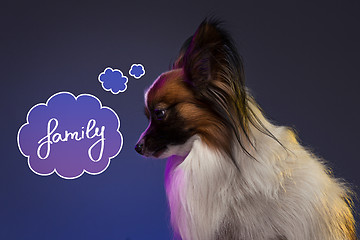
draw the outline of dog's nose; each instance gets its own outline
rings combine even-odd
[[[144,142],[144,140],[142,139],[136,144],[135,149],[139,154],[143,154]]]

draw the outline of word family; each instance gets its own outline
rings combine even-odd
[[[37,149],[37,154],[40,159],[46,159],[49,157],[51,150],[51,146],[59,142],[66,142],[71,140],[74,141],[80,141],[84,139],[96,139],[96,141],[89,147],[88,151],[88,155],[91,161],[96,162],[100,161],[102,157],[104,149],[105,135],[105,126],[96,127],[96,119],[90,119],[87,124],[86,127],[82,127],[80,131],[76,131],[72,132],[65,130],[63,134],[59,133],[60,132],[55,132],[59,125],[59,121],[55,118],[51,118],[47,124],[47,134],[42,138],[38,142],[39,145]],[[96,157],[94,157],[93,149],[100,144],[100,150]],[[42,155],[43,152],[47,153],[44,155]]]

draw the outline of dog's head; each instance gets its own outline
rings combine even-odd
[[[229,35],[219,27],[219,22],[204,20],[193,36],[185,42],[171,70],[160,75],[145,93],[145,113],[149,121],[149,125],[140,138],[135,148],[137,152],[143,155],[161,158],[177,155],[184,156],[190,151],[194,138],[199,137],[210,146],[230,154],[234,136],[239,139],[241,133],[246,133],[246,93],[244,85],[244,75],[241,61]]]

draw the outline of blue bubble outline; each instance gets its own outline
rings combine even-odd
[[[54,172],[60,177],[64,179],[75,179],[81,177],[84,173],[85,171],[87,174],[94,175],[98,175],[102,173],[107,169],[110,164],[111,159],[115,158],[121,151],[123,146],[123,136],[120,131],[120,120],[118,116],[115,111],[110,108],[106,106],[103,106],[101,101],[95,96],[90,94],[85,93],[80,95],[76,96],[70,92],[62,91],[63,92],[58,92],[52,95],[46,102],[47,103],[39,103],[33,106],[28,112],[26,118],[26,123],[23,124],[18,131],[17,136],[17,142],[18,148],[23,156],[27,157],[27,162],[30,169],[36,174],[42,176],[48,176],[54,173]],[[31,166],[30,163],[30,155],[26,155],[22,150],[20,146],[20,140],[19,142],[20,134],[20,133],[23,127],[30,124],[29,122],[29,118],[30,112],[34,109],[39,106],[44,106],[48,107],[48,103],[49,103],[51,99],[60,94],[68,94],[72,96],[77,102],[78,97],[85,96],[92,97],[98,101],[100,105],[100,110],[103,109],[107,109],[111,111],[116,117],[118,125],[117,132],[120,134],[121,140],[120,146],[118,152],[113,156],[109,157],[109,159],[108,163],[105,168],[101,171],[96,173],[88,172],[87,170],[83,169],[82,173],[77,176],[73,177],[67,177],[63,176],[57,172],[56,167],[53,168],[55,169],[51,172],[46,174],[36,172]]]
[[[129,70],[129,75],[130,75],[136,79],[140,79],[141,77],[145,75],[145,69],[143,65],[141,64],[132,64]],[[136,75],[131,73],[131,72],[133,69],[133,67],[142,67],[140,68],[144,71],[143,72],[140,76],[136,76]]]
[[[108,68],[104,68],[106,69],[98,75],[98,81],[101,83],[102,87],[105,91],[109,91],[113,94],[119,94],[121,91],[121,93],[126,91],[127,89],[128,77],[123,74],[121,70],[117,69],[114,69],[110,67],[106,67]],[[123,89],[125,90],[120,90],[116,92],[113,91],[112,88],[108,89],[104,87],[104,85],[105,81],[103,81],[99,78],[103,75],[105,75],[105,73],[107,70],[111,70],[113,72],[119,72],[124,79],[125,77],[126,81],[124,83],[125,88]]]

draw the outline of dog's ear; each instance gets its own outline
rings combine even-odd
[[[193,38],[193,36],[190,36],[183,44],[179,52],[179,55],[175,61],[172,66],[172,69],[183,68],[184,66],[184,57],[188,49]]]
[[[219,27],[220,22],[215,20],[204,20],[200,25],[195,33],[189,42],[184,44],[183,48],[185,47],[187,51],[183,51],[182,67],[184,68],[187,83],[188,82],[198,90],[208,87],[210,81],[219,80],[219,75],[230,74],[229,69],[231,63],[232,53],[232,45],[231,40],[227,33]]]
[[[234,131],[241,146],[242,144],[240,137],[243,133],[248,140],[247,132],[248,114],[247,110],[245,80],[242,62],[232,39],[228,33],[220,27],[221,22],[211,19],[209,20],[205,19],[200,25],[190,41],[186,42],[182,48],[176,67],[180,67],[184,69],[185,78],[184,80],[192,89],[196,98],[210,108],[213,113],[219,116],[226,129],[230,129],[228,135],[230,140]],[[231,155],[231,149],[227,152]]]

